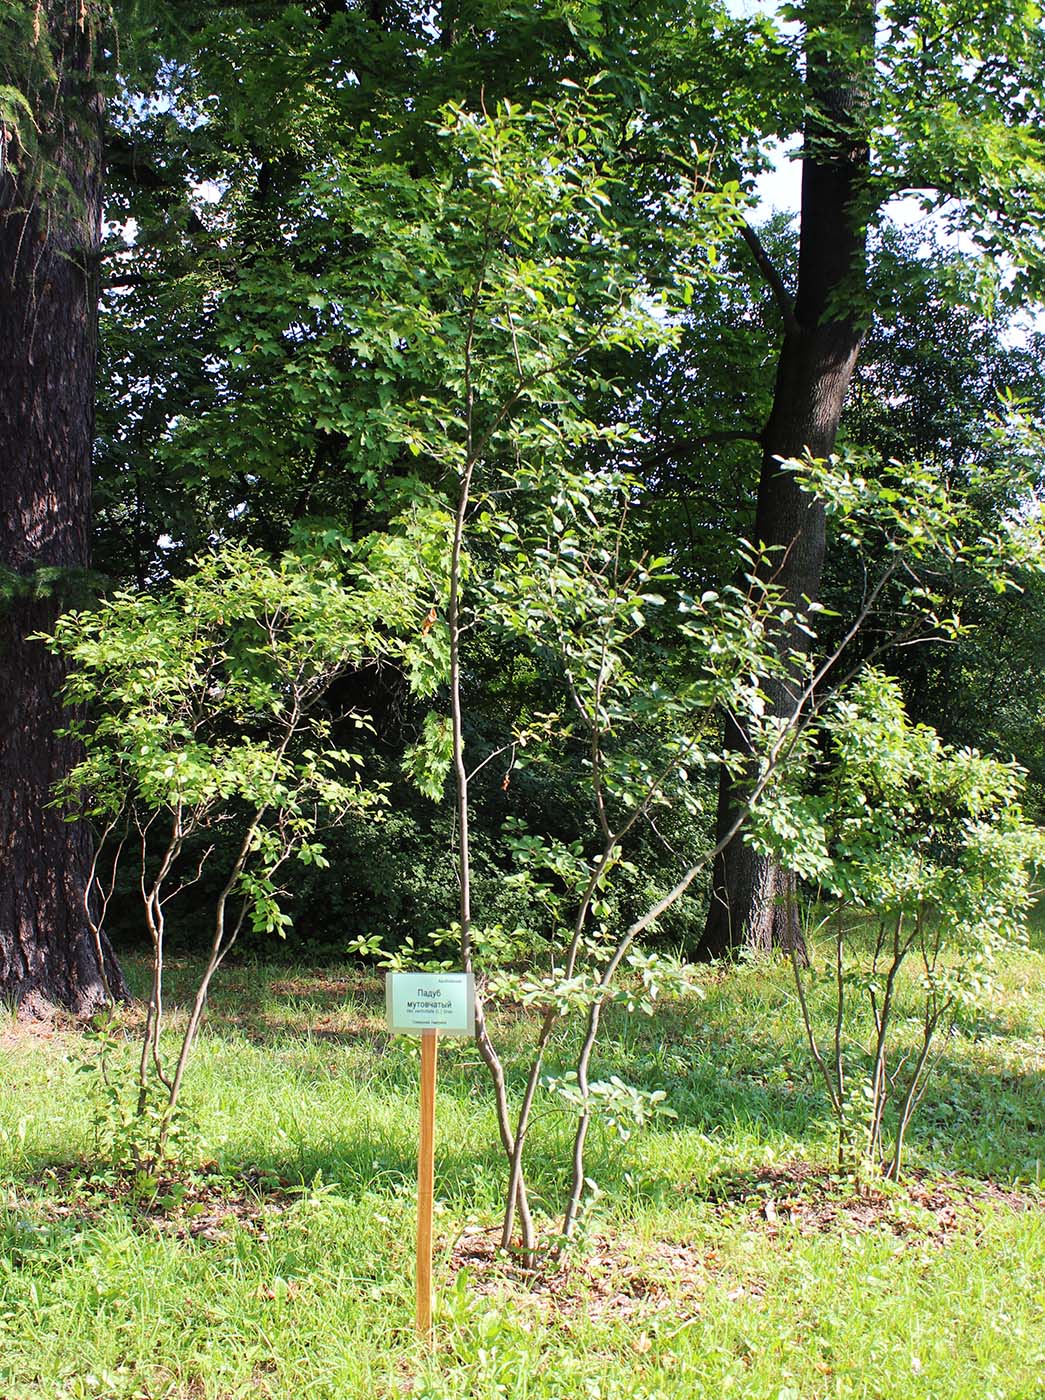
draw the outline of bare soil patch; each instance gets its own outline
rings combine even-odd
[[[640,1244],[602,1235],[591,1240],[587,1250],[526,1270],[498,1250],[498,1232],[468,1226],[455,1243],[449,1265],[453,1277],[467,1269],[469,1293],[477,1297],[524,1296],[537,1316],[567,1327],[579,1318],[630,1318],[636,1322],[669,1308],[675,1313],[700,1313],[700,1295],[721,1268],[716,1251],[667,1242]]]
[[[716,1182],[711,1194],[718,1212],[735,1216],[739,1208],[749,1226],[775,1236],[783,1227],[793,1227],[803,1236],[842,1231],[861,1233],[884,1230],[898,1237],[911,1235],[943,1241],[949,1234],[967,1227],[971,1218],[993,1208],[1019,1212],[1043,1208],[1042,1194],[959,1177],[935,1177],[913,1172],[900,1184],[860,1182],[803,1161],[794,1161],[734,1179]]]
[[[455,1241],[449,1265],[453,1277],[467,1270],[468,1290],[475,1297],[506,1298],[524,1305],[522,1326],[526,1315],[569,1327],[571,1319],[628,1318],[638,1323],[668,1309],[681,1325],[701,1312],[701,1297],[725,1267],[716,1248],[665,1241],[646,1243],[603,1234],[593,1238],[586,1248],[528,1270],[498,1250],[499,1231],[469,1225]],[[913,1174],[900,1186],[867,1187],[805,1162],[791,1162],[717,1184],[710,1206],[724,1224],[762,1232],[771,1240],[790,1231],[800,1236],[885,1232],[914,1244],[944,1247],[952,1234],[973,1229],[986,1212],[1042,1210],[1042,1195],[958,1178],[929,1178]],[[762,1296],[764,1285],[755,1277],[737,1281],[727,1296],[731,1301]],[[638,1331],[635,1346],[641,1351],[645,1334]]]
[[[15,1017],[7,1014],[0,1023],[0,1051],[18,1051],[53,1044],[57,1039],[82,1032],[82,1023],[64,1013],[58,1013],[46,1019]]]

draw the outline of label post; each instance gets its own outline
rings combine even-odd
[[[418,1169],[418,1206],[416,1260],[416,1327],[419,1337],[430,1346],[433,1338],[433,1235],[435,1114],[438,1035],[472,1036],[474,1032],[475,999],[473,974],[387,973],[386,978],[386,1012],[390,1033],[419,1035],[421,1040],[420,1114]]]
[[[432,1262],[433,1240],[435,1108],[438,1030],[424,1030],[421,1034],[420,1123],[418,1169],[418,1208],[416,1262],[416,1328],[419,1336],[430,1345],[432,1340]]]

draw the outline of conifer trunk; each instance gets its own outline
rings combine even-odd
[[[49,0],[39,9],[40,34],[25,70],[38,76],[30,98],[41,129],[41,150],[32,154],[13,146],[0,176],[0,704],[0,995],[30,1016],[48,1014],[56,1005],[82,1015],[105,1001],[107,984],[118,997],[126,991],[107,942],[96,948],[83,907],[90,857],[90,837],[84,823],[67,821],[68,813],[51,806],[52,788],[76,760],[76,746],[54,732],[69,720],[59,701],[63,667],[31,634],[51,627],[61,608],[65,582],[89,563],[91,458],[96,360],[98,264],[101,228],[101,98],[91,80],[91,39],[79,0]]]

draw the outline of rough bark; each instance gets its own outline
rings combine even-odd
[[[862,203],[868,167],[868,147],[861,118],[873,31],[873,10],[868,0],[807,5],[807,89],[809,112],[804,136],[797,292],[793,306],[784,306],[786,329],[778,364],[772,409],[762,435],[762,463],[755,522],[755,539],[776,549],[769,569],[797,608],[818,598],[825,548],[825,516],[822,506],[799,488],[792,473],[780,470],[780,459],[827,456],[833,450],[849,384],[864,336],[866,209]],[[739,833],[716,861],[701,952],[715,958],[744,945],[761,952],[776,947],[803,952],[793,876],[746,845]],[[722,773],[716,827],[720,835],[729,829],[744,788]],[[795,694],[784,679],[766,684],[771,712],[784,717],[794,714]],[[807,636],[795,627],[781,633],[780,647],[801,653]],[[746,746],[743,729],[730,718],[726,726],[726,744],[741,752]]]
[[[52,788],[76,759],[75,745],[54,732],[70,719],[61,706],[62,665],[30,634],[50,628],[62,604],[63,581],[89,563],[91,455],[96,352],[97,278],[101,225],[101,100],[90,79],[91,37],[82,24],[80,0],[51,0],[42,7],[40,41],[55,56],[54,74],[32,93],[42,131],[41,152],[10,163],[0,175],[0,564],[4,584],[0,607],[0,924],[0,996],[28,1015],[48,1014],[56,1005],[82,1015],[105,1001],[107,986],[119,997],[126,990],[108,944],[96,947],[84,906],[91,841],[86,826],[52,805]]]

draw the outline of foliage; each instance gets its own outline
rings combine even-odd
[[[389,181],[389,217],[401,191],[454,178],[453,149],[435,135],[446,102],[474,110],[557,100],[563,80],[585,86],[595,77],[621,117],[613,139],[621,160],[610,196],[618,213],[629,209],[652,282],[671,259],[667,200],[683,160],[693,181],[754,208],[754,179],[803,126],[803,24],[835,44],[851,7],[796,5],[788,18],[760,8],[741,17],[713,3],[498,7],[466,0],[430,20],[422,6],[325,4],[179,7],[179,21],[136,1],[118,7],[121,39],[109,116],[111,229],[97,499],[104,564],[124,577],[146,580],[201,548],[211,530],[240,533],[278,553],[301,514],[336,513],[344,529],[372,529],[374,500],[359,474],[416,470],[405,447],[369,434],[364,450],[352,431],[379,391],[329,309],[343,303],[343,271],[360,251],[358,234],[315,189],[316,175],[383,169]],[[934,342],[947,309],[1019,301],[1034,286],[1040,237],[1040,24],[1023,0],[984,7],[876,5],[879,43],[866,97],[874,160],[866,201],[868,218],[886,226],[896,197],[910,189],[940,210],[933,227],[981,231],[985,256],[943,266],[929,252],[904,269],[878,257],[862,312],[887,324],[902,298],[924,346]],[[714,294],[722,282],[693,287],[693,334],[676,352],[622,357],[603,346],[589,361],[633,396],[628,415],[651,439],[638,451],[659,552],[698,557],[705,587],[725,569],[758,466],[752,447],[766,417],[780,326],[779,309]],[[795,284],[794,246],[763,226],[758,235],[786,285]],[[721,266],[734,290],[746,281],[748,251],[736,237],[723,245]],[[385,392],[415,386],[417,369],[387,358]],[[605,412],[595,381],[582,391],[592,417]],[[885,452],[906,459],[924,452],[893,441]],[[1004,244],[1010,255],[1005,275],[995,251]]]
[[[230,547],[199,559],[195,571],[161,594],[118,593],[95,611],[62,616],[50,641],[69,663],[68,703],[89,712],[70,729],[84,744],[84,757],[62,784],[60,797],[76,799],[99,831],[86,912],[99,939],[121,860],[134,855],[144,918],[153,949],[153,977],[139,1069],[139,1115],[148,1112],[155,1088],[162,1096],[160,1149],[165,1145],[188,1058],[203,1012],[211,979],[246,924],[257,933],[282,934],[289,917],[281,910],[278,874],[288,861],[323,867],[322,828],[340,822],[349,811],[377,816],[383,794],[363,785],[360,754],[330,744],[331,716],[324,708],[325,695],[336,677],[394,660],[411,668],[420,686],[432,665],[432,648],[419,626],[419,586],[428,579],[426,556],[438,553],[439,518],[413,516],[397,536],[352,546],[328,534],[273,563],[248,546]],[[167,905],[199,882],[215,858],[223,863],[213,903],[210,954],[173,1073],[168,1074],[159,1055]],[[347,717],[361,730],[369,721],[359,713]],[[344,558],[329,549],[344,544]]]
[[[381,235],[389,219],[432,218],[460,173],[460,144],[439,136],[446,106],[494,113],[505,99],[538,127],[537,107],[585,89],[597,74],[604,101],[620,115],[609,138],[617,156],[613,183],[602,192],[632,222],[636,249],[656,282],[664,249],[657,226],[670,220],[682,159],[689,178],[722,148],[724,129],[709,131],[703,96],[678,100],[673,88],[693,84],[695,57],[708,47],[703,26],[683,17],[666,33],[656,5],[633,6],[624,29],[608,14],[598,40],[587,32],[591,8],[456,6],[438,34],[423,9],[278,5],[271,2],[252,7],[190,8],[184,27],[152,22],[159,52],[154,71],[125,64],[127,85],[111,104],[111,279],[103,323],[106,339],[99,461],[102,542],[109,567],[143,578],[182,562],[213,528],[240,533],[277,551],[301,514],[336,514],[344,528],[371,528],[376,501],[360,476],[418,470],[404,444],[367,429],[362,421],[379,396],[441,389],[414,349],[402,363],[380,353],[372,366],[352,349],[356,334],[377,332],[383,302],[373,303],[365,317],[372,331],[338,319],[338,307],[358,305],[359,273],[382,277],[388,302],[407,326],[420,296],[437,296],[446,274],[436,262],[426,286],[411,287],[418,264],[391,253]],[[752,64],[774,65],[769,46],[747,27],[714,15],[728,51],[733,93],[747,101]],[[662,81],[652,85],[647,61],[632,52],[636,24],[657,50]],[[601,244],[576,240],[577,255],[598,267]],[[648,117],[657,108],[665,119],[656,138]],[[376,232],[373,259],[365,241]]]
[[[626,837],[669,805],[698,812],[690,777],[727,764],[746,772],[753,755],[723,752],[711,722],[721,706],[739,718],[756,757],[749,802],[778,800],[772,777],[790,757],[835,656],[807,676],[803,653],[780,652],[781,629],[809,630],[771,582],[775,562],[750,549],[742,559],[740,584],[705,593],[699,603],[676,592],[667,558],[643,559],[627,523],[636,485],[600,460],[635,436],[628,427],[589,415],[586,394],[610,398],[616,385],[598,373],[598,355],[671,344],[677,334],[669,316],[716,267],[715,246],[735,226],[735,196],[714,197],[682,175],[661,199],[674,252],[670,282],[661,264],[652,278],[637,210],[619,197],[621,125],[596,83],[584,93],[569,84],[559,101],[479,113],[448,107],[438,133],[448,177],[420,182],[399,169],[341,156],[313,175],[302,213],[321,218],[348,256],[308,293],[314,332],[350,353],[355,395],[347,400],[324,369],[303,400],[306,424],[325,394],[334,431],[354,445],[362,483],[370,491],[427,498],[426,481],[440,481],[453,534],[422,631],[449,666],[450,722],[432,710],[406,760],[409,773],[435,799],[450,768],[456,789],[460,910],[446,937],[458,937],[464,967],[483,973],[536,948],[547,967],[492,983],[541,1012],[541,1031],[516,1116],[481,1002],[476,1030],[497,1098],[501,1141],[511,1166],[503,1237],[508,1245],[517,1211],[527,1252],[534,1246],[521,1159],[545,1050],[561,1019],[587,1022],[575,1071],[580,1119],[563,1234],[569,1234],[584,1189],[584,1137],[601,1096],[591,1092],[588,1072],[603,1009],[616,997],[615,978],[642,934],[687,891],[715,853],[714,847],[680,854],[681,872],[629,921],[613,903],[610,879]],[[906,629],[956,632],[957,625],[918,565],[955,551],[1004,585],[1014,548],[1036,549],[1035,520],[981,539],[934,469],[918,465],[870,475],[857,456],[800,467],[808,488],[826,497],[841,537],[858,546],[885,534],[883,570],[846,636],[853,637],[889,582],[900,582]],[[471,908],[471,782],[502,757],[506,775],[548,764],[562,747],[577,749],[591,804],[591,825],[571,842],[509,826],[504,844],[505,887],[524,887],[539,924],[521,941],[500,923],[477,925]],[[550,662],[561,706],[537,712],[484,752],[466,754],[464,667],[484,632]],[[768,678],[796,679],[802,698],[793,720],[781,725],[767,707],[764,685]],[[262,343],[247,300],[239,303],[231,369],[245,340]],[[666,962],[651,971],[650,989],[687,978]],[[416,462],[416,476],[392,474],[403,452]],[[292,423],[296,393],[289,379],[282,419]],[[419,689],[442,678],[436,665]],[[376,952],[372,936],[355,946]],[[663,607],[664,625],[647,623]]]
[[[813,884],[813,904],[832,933],[834,963],[820,974],[834,986],[834,1042],[825,1054],[809,1017],[807,983],[816,975],[791,958],[810,1047],[838,1122],[840,1160],[898,1179],[908,1127],[940,1056],[938,1047],[957,1017],[983,1005],[993,991],[993,974],[1002,949],[1025,938],[1025,917],[1033,901],[1032,872],[1045,862],[1042,832],[1028,823],[1020,808],[1020,774],[1014,765],[944,745],[930,728],[908,721],[896,681],[870,670],[823,715],[819,750],[810,746],[804,771],[793,765],[781,779],[791,792],[765,820],[756,815],[749,839],[786,862]],[[900,1001],[897,980],[908,957],[918,965],[916,992]],[[854,1038],[847,1025],[851,1000],[863,1012],[865,1028]],[[918,1027],[915,1047],[908,1044],[900,1028]]]

